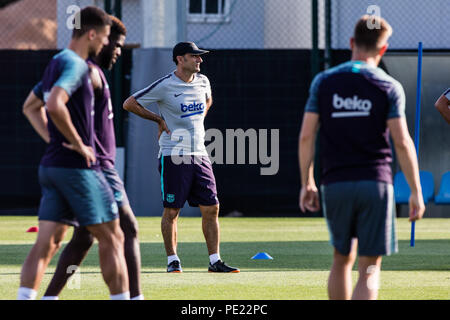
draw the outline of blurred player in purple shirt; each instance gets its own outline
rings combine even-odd
[[[109,44],[103,48],[98,56],[90,57],[87,61],[90,71],[90,76],[94,90],[95,101],[94,105],[95,113],[94,120],[96,156],[102,171],[112,190],[119,209],[120,224],[125,237],[125,256],[129,278],[130,296],[133,300],[143,299],[140,287],[140,249],[137,234],[138,226],[137,221],[130,206],[124,185],[115,167],[116,145],[114,126],[114,115],[109,86],[102,69],[111,69],[121,55],[121,51],[125,41],[127,30],[123,23],[116,17],[110,16],[112,23]],[[73,236],[61,254],[55,273],[43,298],[53,299],[57,297],[72,273],[66,273],[67,268],[74,265],[79,266],[95,240],[86,228],[75,228]]]
[[[24,106],[24,112],[32,125],[48,144],[39,169],[39,179],[43,194],[39,209],[39,234],[35,245],[26,259],[22,271],[18,299],[34,299],[45,269],[59,247],[69,225],[83,227],[99,241],[100,264],[104,278],[110,290],[111,299],[126,299],[130,297],[126,263],[124,255],[124,236],[119,224],[117,204],[112,190],[100,167],[100,163],[96,157],[96,138],[94,128],[94,107],[95,97],[88,65],[85,60],[90,56],[97,56],[105,45],[108,45],[111,21],[105,12],[95,7],[87,7],[79,12],[81,25],[77,30],[75,26],[69,47],[56,55],[51,61],[45,71],[41,82],[34,90],[46,104],[46,114],[42,110],[42,100],[40,107],[35,94],[30,94]]]

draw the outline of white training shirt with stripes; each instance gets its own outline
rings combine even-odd
[[[138,103],[147,109],[152,103],[156,102],[159,108],[159,113],[165,121],[171,134],[163,132],[159,140],[160,149],[159,156],[180,155],[189,155],[208,156],[205,145],[205,137],[204,120],[206,112],[206,100],[211,97],[211,87],[208,78],[204,75],[198,73],[194,74],[194,78],[192,82],[188,83],[178,78],[173,72],[154,82],[147,87],[133,94]]]

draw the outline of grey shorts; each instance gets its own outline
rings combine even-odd
[[[106,169],[108,168],[103,168],[102,171],[113,192],[114,196],[115,199],[119,208],[129,205],[129,201],[125,189],[124,184],[118,173],[116,169],[112,168]]]
[[[330,242],[342,256],[350,253],[352,238],[358,238],[358,254],[361,256],[370,256],[389,255],[398,251],[398,247],[396,235],[395,215],[395,204],[392,184],[374,181],[351,181],[347,182],[340,182],[321,186],[322,198],[322,207],[328,226],[330,234]]]
[[[113,193],[105,177],[101,171],[86,169],[76,169],[39,166],[39,180],[42,190],[42,196],[38,213],[39,220],[43,220],[52,221],[77,226],[86,226],[104,223],[118,219],[118,208],[114,198]]]

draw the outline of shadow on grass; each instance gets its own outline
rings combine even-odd
[[[238,267],[243,271],[257,272],[302,271],[328,271],[331,265],[333,249],[327,241],[294,241],[290,242],[221,242],[221,258],[230,265]],[[409,248],[409,241],[399,241],[399,253],[383,259],[383,270],[426,271],[450,271],[449,240],[417,240],[414,248]],[[202,272],[207,269],[209,261],[205,243],[191,242],[186,242],[178,244],[178,254],[181,259],[185,272]],[[142,274],[150,273],[165,272],[167,262],[163,243],[141,243]],[[0,267],[6,268],[10,266],[21,266],[32,246],[8,244],[9,245],[0,245]],[[93,245],[82,265],[88,267],[99,267],[97,245]],[[259,252],[266,252],[275,259],[272,260],[254,260],[250,258]],[[55,267],[59,256],[59,252],[53,259],[50,266]],[[6,269],[4,275],[12,272]]]

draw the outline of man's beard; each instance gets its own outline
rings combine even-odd
[[[101,68],[109,70],[112,68],[113,64],[113,52],[110,51],[112,50],[108,50],[109,48],[110,47],[105,47],[99,54],[96,59],[98,64]]]
[[[194,66],[190,67],[185,69],[185,70],[190,73],[195,74],[193,73],[198,73],[200,68],[195,67],[197,66]]]
[[[92,58],[96,56],[97,56],[96,48],[89,48],[88,56],[91,58]]]

